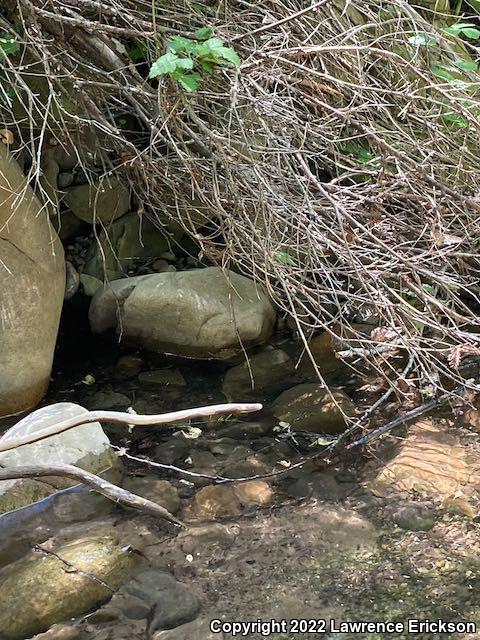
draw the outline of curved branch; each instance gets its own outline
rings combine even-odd
[[[262,404],[256,403],[229,403],[183,410],[155,415],[141,415],[124,412],[108,411],[89,411],[82,415],[75,416],[37,432],[11,441],[0,442],[0,453],[28,444],[39,441],[81,425],[96,422],[109,422],[142,426],[166,424],[203,417],[233,414],[244,414],[258,411],[263,408]]]
[[[159,517],[181,527],[187,526],[176,518],[166,509],[147,499],[141,497],[117,486],[92,473],[72,465],[62,464],[49,466],[26,466],[9,469],[0,469],[0,480],[31,478],[50,476],[58,476],[67,477],[78,481],[90,487],[110,500],[128,507],[134,508],[153,516]]]

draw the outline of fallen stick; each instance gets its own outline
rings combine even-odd
[[[0,480],[31,478],[50,476],[58,476],[67,477],[78,481],[90,487],[107,498],[115,502],[141,511],[150,515],[162,518],[180,527],[186,526],[183,522],[176,518],[165,508],[147,499],[141,497],[117,486],[92,473],[72,465],[62,464],[48,466],[26,466],[9,469],[0,469]]]
[[[109,422],[127,424],[138,426],[145,426],[165,424],[208,416],[251,413],[263,409],[262,404],[238,403],[222,404],[183,410],[155,415],[140,415],[126,412],[106,411],[91,411],[81,415],[75,416],[45,429],[11,441],[0,442],[0,453],[25,445],[33,443],[63,432],[78,426],[95,422]]]

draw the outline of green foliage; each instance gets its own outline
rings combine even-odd
[[[240,63],[240,58],[233,48],[225,46],[222,40],[217,37],[212,37],[212,28],[204,27],[194,33],[194,39],[178,36],[173,36],[168,43],[167,53],[161,56],[152,64],[149,74],[150,78],[168,75],[189,93],[197,90],[202,77],[196,69],[212,74],[217,66],[231,66],[238,67]]]
[[[277,251],[275,255],[276,260],[282,264],[288,266],[295,266],[295,263],[291,256],[286,252],[284,251]]]
[[[450,35],[459,37],[458,36],[462,35],[469,39],[476,40],[480,37],[480,30],[474,27],[477,26],[473,23],[463,23],[459,22],[443,29],[444,32]]]
[[[148,49],[144,42],[136,39],[134,43],[127,51],[128,56],[130,57],[132,61],[137,62],[146,59],[148,55]]]
[[[0,59],[5,58],[10,55],[14,55],[20,51],[21,47],[15,36],[8,34],[4,32],[0,32]]]

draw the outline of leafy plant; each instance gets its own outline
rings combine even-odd
[[[276,260],[282,264],[283,264],[287,266],[295,266],[295,263],[291,256],[286,252],[284,251],[277,251],[275,255]]]
[[[475,40],[480,38],[480,30],[476,28],[475,23],[465,23],[459,22],[443,29],[444,32],[448,34],[453,36],[457,36],[462,35],[469,39]]]
[[[204,27],[194,33],[194,39],[174,35],[168,42],[167,53],[161,56],[152,64],[149,74],[150,78],[168,75],[188,92],[196,91],[202,78],[197,69],[210,73],[214,72],[217,66],[230,66],[239,67],[240,59],[233,47],[226,47],[221,39],[217,37],[212,37],[212,28]]]
[[[14,55],[20,51],[21,47],[15,36],[4,32],[0,34],[0,59],[5,58],[9,55]]]
[[[147,46],[143,42],[139,40],[135,40],[134,44],[126,51],[128,55],[132,61],[137,62],[143,60],[147,58],[148,50]]]

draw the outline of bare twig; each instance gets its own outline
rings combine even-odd
[[[204,417],[234,414],[244,414],[258,411],[262,409],[262,404],[240,403],[236,404],[222,404],[183,410],[157,415],[143,415],[112,411],[91,411],[68,419],[37,432],[11,441],[0,442],[0,453],[39,441],[81,425],[95,422],[128,424],[138,426],[148,426],[166,424]]]
[[[72,465],[62,464],[47,466],[22,466],[11,469],[0,469],[0,481],[12,479],[31,478],[50,476],[59,476],[71,478],[85,484],[112,501],[148,514],[157,517],[164,519],[180,527],[185,527],[183,523],[163,507],[149,500],[136,495],[109,482],[89,472]]]

